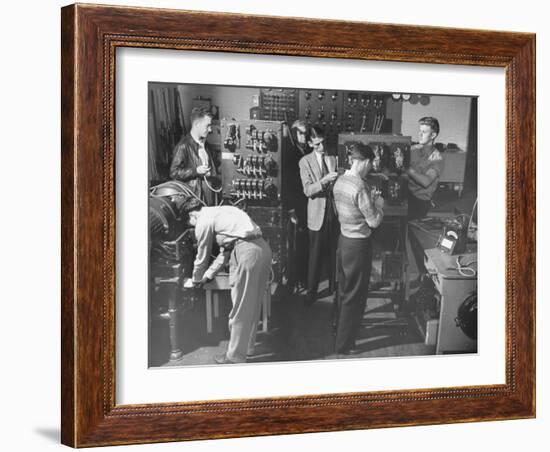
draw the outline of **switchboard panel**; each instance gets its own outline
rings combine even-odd
[[[248,214],[262,229],[263,236],[269,244],[273,254],[272,260],[273,276],[275,281],[282,281],[287,261],[286,228],[286,217],[283,201],[284,174],[282,172],[284,155],[288,140],[288,128],[284,122],[276,121],[246,120],[222,120],[220,124],[221,134],[221,159],[222,193],[226,202],[244,207]]]
[[[236,121],[222,120],[220,125],[221,129],[222,148],[221,157],[222,193],[224,198],[235,202],[246,200],[248,204],[255,205],[274,206],[280,204],[282,199],[282,178],[281,169],[288,128],[280,121],[240,120]]]
[[[338,134],[347,132],[368,133],[380,134],[391,130],[392,124],[392,119],[387,117],[387,101],[390,94],[355,91],[301,89],[299,93],[299,117],[305,120],[308,124],[318,126],[324,129],[329,150],[335,153],[338,140]]]
[[[297,119],[298,109],[298,89],[288,88],[260,88],[259,117],[260,120],[280,121],[285,121],[290,125]]]
[[[406,201],[406,181],[400,175],[409,167],[410,155],[411,137],[380,134],[350,133],[343,133],[338,136],[338,164],[340,168],[349,168],[350,163],[348,158],[347,149],[350,143],[355,142],[360,142],[371,147],[375,155],[372,172],[369,176],[369,182],[380,190],[385,200],[388,204],[399,205]]]
[[[386,101],[388,96],[384,95],[362,92],[350,92],[343,93],[343,126],[342,130],[346,132],[353,132],[379,134],[388,130],[384,125],[388,124],[386,116]]]

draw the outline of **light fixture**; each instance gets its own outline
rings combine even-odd
[[[421,105],[428,105],[430,102],[430,98],[428,95],[424,95],[405,93],[392,93],[391,95],[393,100],[396,101],[410,102],[412,104],[416,104],[420,101]]]

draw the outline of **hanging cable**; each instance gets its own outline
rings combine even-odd
[[[471,229],[472,220],[475,209],[477,205],[478,200],[477,196],[476,199],[474,203],[470,217],[468,224],[467,233],[470,233]]]
[[[241,198],[235,202],[230,204],[232,204],[232,206],[234,206],[238,205],[238,204],[246,199],[247,198],[243,197]]]
[[[459,255],[456,259],[456,269],[459,274],[465,277],[475,277],[477,274],[477,270],[470,266],[473,264],[478,262],[474,260],[464,265],[460,263],[460,257]]]
[[[176,196],[180,197],[185,196],[194,198],[198,201],[204,206],[207,204],[202,200],[188,187],[182,183],[178,183],[177,186],[185,193],[175,193],[160,195],[156,195],[154,191],[158,187],[152,187],[150,191],[150,196],[157,198],[172,197]],[[175,180],[171,182],[176,182]]]
[[[220,193],[222,191],[223,187],[222,185],[219,189],[214,189],[209,183],[206,176],[203,176],[204,181],[209,189],[213,192],[216,193]]]

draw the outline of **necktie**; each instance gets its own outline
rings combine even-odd
[[[321,176],[323,177],[329,173],[328,168],[325,161],[324,156],[323,154],[321,157]]]
[[[329,222],[332,218],[332,214],[336,213],[335,207],[332,195],[332,191],[328,188],[332,185],[330,184],[325,187],[325,191],[327,200],[326,213],[330,213],[328,219],[329,217]],[[321,177],[323,177],[329,173],[329,171],[323,154],[321,160]]]

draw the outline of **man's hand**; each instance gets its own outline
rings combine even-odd
[[[297,217],[295,209],[292,209],[288,212],[290,221],[295,225],[298,225],[298,217]]]
[[[384,208],[385,202],[382,196],[376,196],[374,199],[374,204],[377,209],[381,211]]]
[[[191,278],[185,278],[183,286],[183,288],[188,289],[194,288],[194,284]]]
[[[202,282],[201,281],[197,281],[193,280],[192,283],[194,288],[200,288],[202,286]]]
[[[338,173],[336,172],[329,172],[328,174],[324,176],[321,180],[321,184],[324,185],[326,185],[334,181],[338,177]]]
[[[378,210],[382,210],[385,204],[383,197],[381,196],[381,192],[375,188],[371,190],[371,200],[374,205]]]
[[[197,173],[202,176],[205,175],[207,175],[210,171],[210,167],[205,165],[201,165],[197,167]]]

